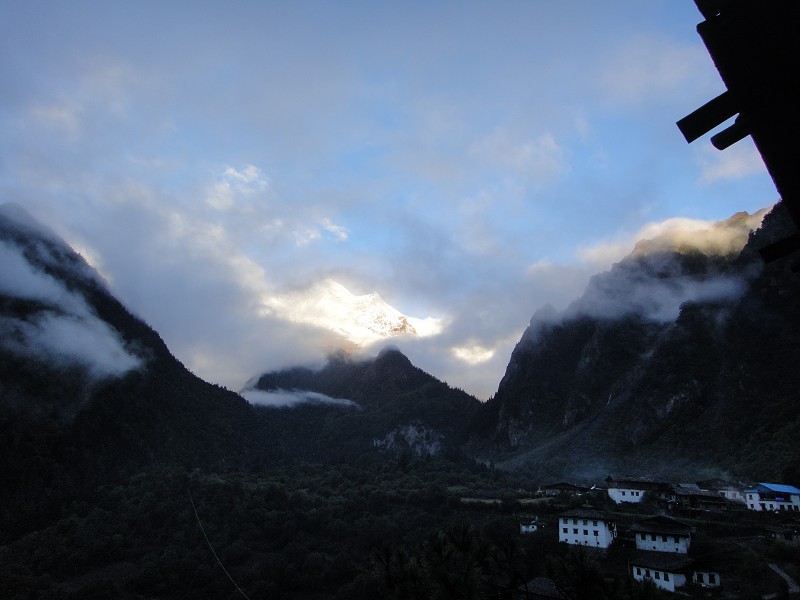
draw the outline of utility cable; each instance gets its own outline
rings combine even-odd
[[[232,577],[221,561],[209,539],[204,529],[198,514],[190,489],[187,485],[190,500],[197,522],[210,549],[217,562],[233,585],[246,600],[251,600],[247,595],[240,587]]]

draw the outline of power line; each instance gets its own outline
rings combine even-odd
[[[246,600],[251,600],[247,595],[240,587],[232,577],[221,561],[209,539],[204,529],[198,514],[190,489],[187,485],[187,489],[192,507],[197,521],[203,535],[212,553],[219,565],[233,585]]]

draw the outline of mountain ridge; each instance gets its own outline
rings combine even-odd
[[[800,286],[786,262],[763,265],[756,251],[792,228],[781,204],[764,217],[762,227],[748,235],[742,252],[713,257],[696,251],[641,253],[641,248],[590,281],[586,293],[561,314],[548,310],[536,313],[513,353],[496,395],[481,410],[479,432],[491,442],[482,451],[494,456],[497,464],[526,469],[545,477],[600,476],[604,473],[619,472],[684,476],[722,472],[779,479],[800,472],[799,453],[785,448],[786,440],[799,433],[796,405],[787,391],[800,383],[791,361],[799,359],[800,325],[795,305]],[[613,290],[623,302],[612,311],[595,300],[610,297]],[[768,384],[756,375],[757,368],[774,375]],[[752,414],[755,401],[771,409]],[[773,435],[780,441],[771,447],[762,444]]]
[[[0,209],[0,250],[3,254],[3,278],[0,288],[0,446],[1,504],[7,507],[0,514],[0,530],[6,535],[20,534],[20,528],[34,526],[66,509],[69,499],[104,483],[122,480],[141,469],[163,462],[223,470],[267,464],[276,454],[264,435],[256,430],[252,407],[238,395],[203,381],[188,371],[169,351],[158,333],[129,312],[109,291],[102,279],[80,256],[52,232],[38,226],[22,208]],[[110,348],[133,359],[116,369],[95,368],[109,358],[94,351],[99,340],[104,353]]]

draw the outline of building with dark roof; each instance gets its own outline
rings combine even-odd
[[[577,485],[566,482],[560,482],[541,486],[540,491],[547,496],[554,496],[562,494],[575,495],[586,493],[590,491],[589,487]]]
[[[608,496],[617,504],[624,503],[640,503],[648,492],[657,494],[669,488],[670,484],[651,480],[632,478],[616,478],[610,475],[606,480]]]
[[[688,558],[671,553],[653,552],[640,552],[630,562],[631,576],[637,581],[651,580],[658,588],[673,592],[678,588],[683,587],[692,576],[692,561]]]
[[[713,491],[701,489],[695,484],[678,484],[671,487],[670,491],[666,493],[665,498],[670,508],[677,508],[687,511],[725,510],[730,506],[730,501],[722,495]]]
[[[616,523],[605,514],[593,509],[574,509],[559,515],[559,542],[570,544],[603,549],[607,549],[612,543],[616,537]]]
[[[525,584],[518,589],[515,598],[522,600],[548,600],[552,599],[559,600],[567,600],[568,596],[560,589],[552,579],[545,577],[536,577]]]
[[[651,551],[674,554],[687,554],[691,543],[691,528],[684,524],[672,518],[664,516],[657,516],[637,522],[629,530],[634,534],[637,551]]]

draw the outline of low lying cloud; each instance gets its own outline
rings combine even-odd
[[[582,314],[602,319],[614,319],[628,314],[637,315],[653,321],[664,322],[674,321],[679,315],[681,305],[688,302],[717,301],[739,297],[745,291],[745,281],[739,277],[722,276],[700,279],[683,275],[677,272],[666,278],[647,277],[638,269],[618,269],[614,273],[606,274],[592,279],[584,295],[567,309],[566,315]]]
[[[81,296],[63,286],[61,282],[40,270],[28,261],[20,247],[0,240],[0,294],[22,300],[34,301],[40,305],[40,310],[25,318],[10,316],[0,317],[0,347],[20,356],[42,358],[61,364],[84,366],[92,377],[118,376],[140,366],[141,359],[129,350],[117,332],[109,325],[97,317]],[[55,259],[43,244],[35,244],[30,248],[45,264],[51,264]]]
[[[319,393],[305,390],[290,390],[278,389],[271,391],[266,391],[250,389],[240,392],[240,395],[253,405],[277,408],[287,408],[294,407],[301,404],[322,404],[333,405],[350,408],[359,408],[359,405],[351,400],[335,398]]]
[[[59,315],[49,311],[28,320],[0,318],[0,346],[15,354],[41,360],[45,358],[54,363],[76,364],[86,367],[93,378],[98,378],[118,376],[139,367],[141,362],[139,358],[128,352],[116,332],[107,324],[96,318],[79,317],[74,315]]]
[[[745,245],[751,232],[759,227],[768,208],[751,214],[741,212],[728,219],[718,222],[679,218],[648,224],[631,235],[581,249],[576,254],[578,264],[563,267],[545,262],[536,263],[529,268],[529,276],[540,282],[569,282],[566,290],[574,290],[576,281],[583,277],[589,278],[583,293],[562,310],[547,306],[535,313],[526,335],[535,337],[539,326],[582,315],[600,319],[613,319],[628,315],[635,315],[658,322],[674,321],[679,316],[682,305],[688,302],[712,302],[739,298],[746,288],[748,275],[726,273],[722,270],[715,271],[712,262],[707,269],[691,270],[677,255],[699,252],[707,256],[735,256]],[[558,289],[554,287],[549,296],[558,298]],[[572,280],[567,276],[571,273],[575,276]],[[601,272],[590,277],[586,274]]]
[[[697,250],[707,254],[718,255],[730,255],[741,251],[747,241],[750,231],[757,229],[769,208],[750,214],[742,212],[729,219],[720,222],[683,218],[674,218],[659,222],[646,224],[635,233],[590,247],[580,248],[576,254],[580,261],[602,268],[621,259],[633,251],[633,256],[641,256],[657,252]]]

